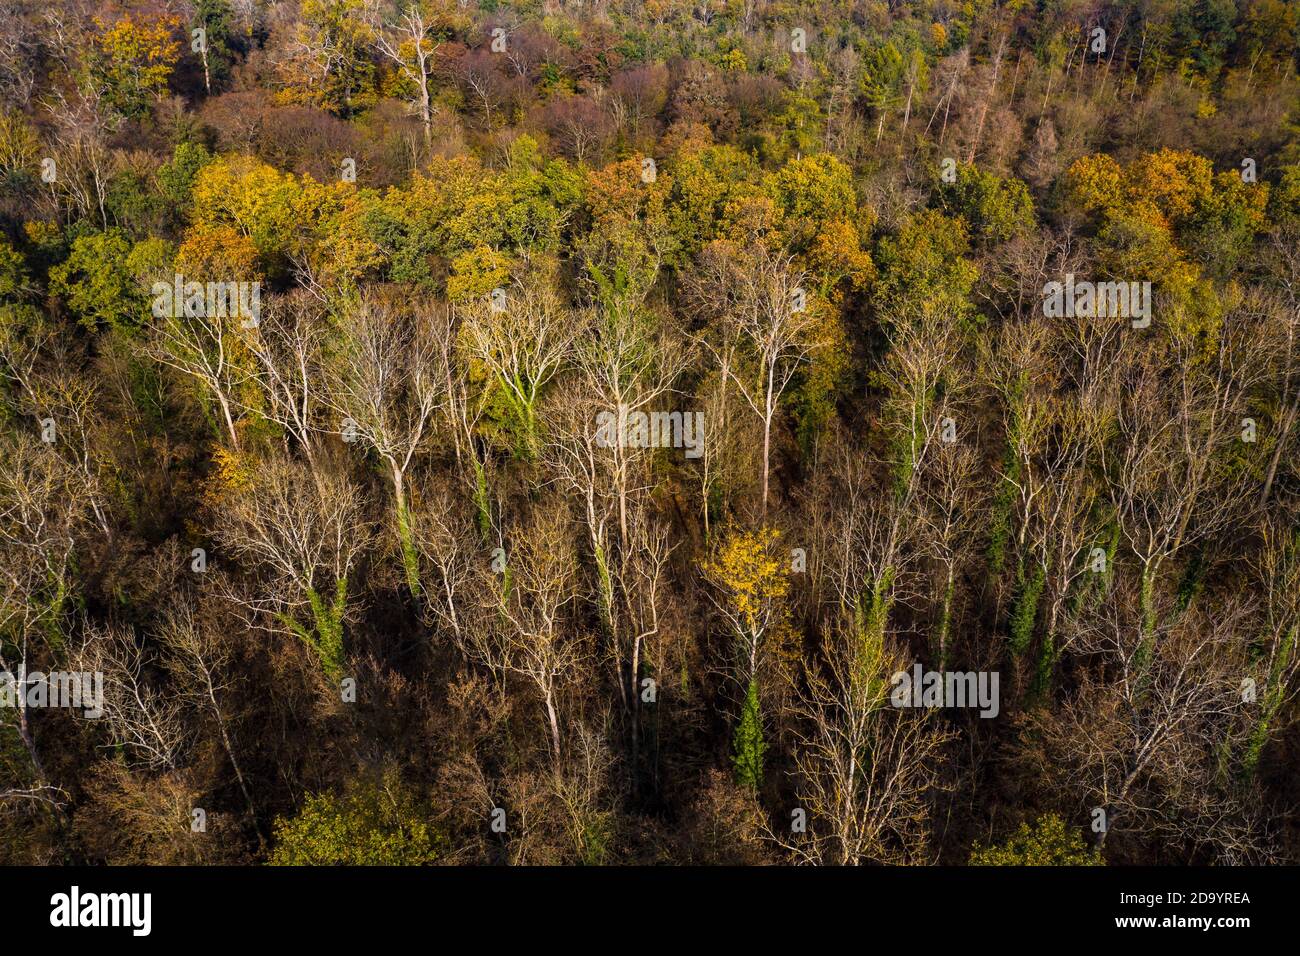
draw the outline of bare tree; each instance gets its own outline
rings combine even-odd
[[[471,651],[477,659],[498,674],[518,676],[530,684],[540,697],[551,755],[558,764],[563,752],[560,707],[561,691],[581,661],[583,637],[573,631],[574,622],[567,615],[578,594],[573,550],[568,535],[568,521],[562,510],[552,508],[539,515],[535,523],[519,530],[506,557],[504,586],[492,594],[490,624],[473,630],[469,637]]]
[[[108,185],[113,172],[113,154],[108,145],[108,138],[119,129],[122,119],[104,100],[106,89],[84,83],[69,93],[57,88],[45,106],[55,126],[53,159],[58,173],[48,187],[52,217],[68,219],[96,217],[104,229],[109,225],[107,207]]]
[[[80,496],[77,477],[59,455],[33,438],[22,436],[0,440],[0,669],[22,681],[51,641],[62,642],[64,618],[73,595],[73,561],[77,531],[84,517],[84,499]],[[49,786],[24,693],[15,694],[17,733],[30,761],[35,781],[34,792],[44,792]]]
[[[1044,606],[1044,628],[1035,681],[1038,690],[1046,690],[1056,658],[1063,649],[1057,645],[1059,621],[1074,587],[1087,573],[1105,573],[1112,555],[1093,556],[1092,549],[1102,545],[1107,515],[1100,506],[1104,493],[1094,474],[1105,438],[1109,404],[1099,405],[1085,393],[1064,391],[1060,382],[1043,374],[1042,369],[1067,364],[1072,353],[1068,346],[1055,353],[1049,330],[1040,318],[1005,326],[998,340],[996,367],[987,369],[1001,402],[1008,455],[999,478],[1010,495],[1009,545],[1016,562],[1017,601],[1011,636],[1012,652],[1018,656],[1028,652],[1040,606]]]
[[[707,537],[712,533],[712,513],[716,510],[724,515],[730,513],[730,496],[745,486],[756,469],[753,464],[762,447],[758,437],[761,424],[734,412],[734,386],[730,373],[738,359],[732,342],[713,353],[720,366],[707,374],[696,390],[702,416],[701,454],[698,460],[698,473],[701,520]]]
[[[932,643],[939,669],[943,669],[948,661],[956,608],[957,578],[971,561],[983,517],[986,494],[978,478],[980,470],[979,453],[970,445],[949,450],[936,456],[933,471],[935,480],[923,489],[922,535],[924,551],[937,568],[938,611]]]
[[[214,535],[235,561],[246,562],[245,571],[260,571],[262,575],[247,594],[231,588],[227,596],[252,614],[254,625],[292,632],[317,655],[326,677],[334,681],[342,674],[344,625],[348,614],[352,571],[369,543],[372,531],[362,512],[360,497],[348,479],[327,474],[313,478],[301,466],[282,458],[272,458],[248,485],[235,490],[224,503]]]
[[[543,391],[570,358],[583,327],[583,318],[560,303],[553,289],[543,281],[518,284],[507,292],[501,308],[487,302],[476,303],[464,310],[460,334],[462,346],[471,358],[483,363],[490,373],[489,387],[495,388],[516,417],[522,453],[533,458],[540,449],[538,402]]]
[[[693,358],[693,349],[663,318],[646,313],[638,297],[606,297],[589,334],[578,341],[574,357],[582,379],[581,388],[589,393],[599,410],[615,415],[658,409],[657,404],[676,394],[674,386]],[[629,498],[635,491],[629,485],[643,470],[651,448],[629,446],[620,440],[611,443],[606,453],[612,458],[611,476],[618,505],[618,524],[621,541],[627,539]]]
[[[230,642],[209,623],[200,619],[191,603],[181,603],[168,613],[159,634],[159,639],[168,656],[168,667],[184,698],[212,717],[223,748],[247,804],[250,819],[256,819],[256,812],[249,784],[237,756],[232,739],[231,719],[224,702],[234,682],[229,672],[233,654]]]
[[[451,65],[451,72],[462,87],[467,99],[475,104],[483,116],[483,125],[486,130],[492,130],[494,112],[502,109],[507,97],[505,78],[498,72],[496,58],[492,53],[480,49],[467,52]]]
[[[166,314],[150,319],[145,349],[153,359],[196,380],[218,405],[233,449],[239,451],[240,443],[234,415],[240,406],[237,396],[238,389],[250,375],[248,333],[240,328],[241,320],[234,317],[187,316],[182,309],[180,315]]]
[[[433,118],[438,109],[432,100],[432,83],[441,42],[437,37],[443,26],[433,5],[422,0],[405,4],[394,4],[391,9],[384,0],[372,0],[366,13],[373,32],[375,46],[380,54],[396,66],[402,77],[413,86],[412,107],[422,124],[426,147],[431,139]]]
[[[1275,446],[1269,463],[1260,497],[1261,508],[1268,502],[1283,454],[1300,414],[1300,384],[1296,380],[1296,357],[1300,350],[1300,233],[1298,229],[1279,229],[1273,235],[1269,259],[1273,281],[1280,291],[1281,332],[1285,342],[1279,374],[1281,414]]]
[[[99,396],[94,381],[76,370],[80,358],[68,342],[42,323],[24,331],[15,323],[0,328],[0,381],[7,380],[14,392],[16,411],[40,427],[43,440],[64,460],[79,482],[78,493],[84,497],[105,537],[112,537],[101,476],[105,458],[101,440],[101,423],[98,411]]]
[[[0,41],[0,89],[6,101],[14,104],[21,109],[28,107],[37,83],[37,65],[43,48],[48,44],[42,37],[37,25],[34,8],[21,0],[4,0],[0,5],[0,16],[8,27]]]
[[[1242,762],[1248,774],[1254,773],[1263,749],[1272,737],[1282,729],[1285,705],[1295,699],[1300,668],[1300,541],[1295,531],[1281,518],[1265,518],[1260,528],[1261,550],[1253,568],[1252,579],[1261,604],[1261,671],[1256,690],[1259,712]]]
[[[940,788],[945,746],[954,735],[944,730],[932,711],[891,706],[889,676],[904,666],[884,642],[865,640],[850,630],[834,629],[824,641],[822,661],[810,661],[796,707],[800,723],[796,735],[794,779],[798,809],[806,813],[806,831],[773,835],[802,862],[837,865],[925,863],[931,805]]]
[[[833,474],[815,500],[815,509],[828,516],[825,523],[817,522],[819,549],[826,557],[819,559],[815,579],[828,578],[838,613],[854,619],[854,628],[877,639],[883,638],[889,614],[897,601],[910,599],[917,592],[913,572],[920,553],[916,545],[917,532],[923,527],[923,490],[936,457],[956,451],[951,446],[973,441],[973,416],[960,414],[958,404],[971,378],[958,367],[958,339],[954,317],[940,310],[926,309],[893,327],[893,343],[877,375],[884,392],[882,416],[891,439],[889,469],[892,473],[892,492],[881,492],[880,485],[888,479],[879,464],[850,449],[843,449],[835,460]]]
[[[1207,612],[1193,608],[1184,615],[1158,614],[1154,642],[1140,620],[1148,615],[1139,584],[1126,580],[1119,583],[1102,607],[1073,622],[1072,643],[1077,653],[1088,655],[1093,665],[1082,673],[1078,691],[1054,715],[1042,714],[1035,719],[1065,782],[1093,807],[1105,810],[1104,826],[1096,828],[1099,845],[1118,832],[1139,836],[1158,830],[1168,846],[1208,846],[1239,862],[1258,852],[1260,835],[1242,824],[1253,816],[1239,789],[1231,785],[1230,755],[1239,750],[1251,730],[1241,686],[1247,669],[1241,654],[1249,621],[1248,606],[1240,601]]]
[[[818,600],[829,605],[833,617],[848,621],[865,638],[882,639],[894,604],[919,596],[914,572],[920,552],[914,547],[916,526],[910,513],[897,496],[879,493],[879,472],[860,450],[844,446],[832,463],[831,471],[815,491],[809,510],[813,560],[810,570]]]
[[[426,585],[422,592],[429,617],[449,632],[455,645],[465,653],[470,654],[468,632],[481,625],[479,613],[482,609],[474,603],[481,597],[483,578],[478,572],[482,556],[470,522],[463,514],[465,502],[444,485],[431,485],[418,496],[418,503],[412,509],[412,537],[414,546],[426,566],[432,569],[432,575],[425,574]]]
[[[416,456],[431,436],[437,411],[446,403],[446,373],[440,364],[447,352],[441,345],[450,335],[449,317],[445,309],[401,311],[378,299],[365,297],[341,324],[340,341],[327,371],[330,404],[343,419],[344,438],[351,427],[356,438],[379,454],[387,469],[393,490],[397,534],[408,586],[414,595],[420,592],[418,560],[412,540],[406,478]]]
[[[115,745],[123,748],[142,766],[155,771],[173,770],[179,765],[188,736],[183,707],[180,700],[151,683],[146,675],[154,658],[132,628],[88,624],[85,630],[85,640],[78,659],[82,670],[103,675],[102,717]]]
[[[1170,388],[1158,357],[1149,351],[1137,357],[1117,403],[1118,448],[1108,449],[1103,461],[1123,537],[1141,564],[1145,630],[1152,632],[1155,626],[1153,597],[1159,573],[1178,552],[1230,525],[1245,505],[1245,476],[1227,466],[1227,449],[1240,440],[1242,408],[1251,389],[1269,374],[1271,346],[1248,302],[1225,315],[1209,356],[1193,336],[1173,336],[1168,357],[1176,376]]]
[[[250,374],[261,390],[262,400],[244,409],[259,415],[280,428],[287,439],[292,438],[302,450],[314,474],[320,469],[317,435],[327,428],[320,418],[326,405],[322,368],[328,336],[327,320],[322,306],[304,292],[270,298],[264,304],[261,319],[248,345],[257,363]]]
[[[794,271],[791,259],[773,255],[762,244],[743,258],[733,258],[736,248],[712,245],[703,254],[701,274],[693,283],[696,298],[706,304],[722,323],[716,340],[704,339],[704,343],[735,384],[744,401],[761,420],[763,431],[762,480],[762,516],[766,518],[768,504],[772,430],[781,399],[799,367],[814,349],[811,334],[813,322],[805,273]],[[724,361],[732,352],[734,342],[739,342],[739,362]]]

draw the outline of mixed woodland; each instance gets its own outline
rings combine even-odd
[[[1300,862],[1300,43],[1300,3],[1277,0],[0,0],[0,672],[102,674],[102,716],[17,699],[0,710],[0,862],[23,864],[1233,864]],[[1044,287],[1067,279],[1151,283],[1151,321],[1044,313]],[[894,706],[893,676],[915,668],[999,676],[999,709]],[[602,440],[597,419],[620,411],[687,415],[701,426],[699,450]],[[158,307],[158,284],[256,284],[258,319]]]

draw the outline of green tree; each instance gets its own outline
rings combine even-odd
[[[349,117],[374,102],[375,66],[369,55],[375,32],[365,20],[365,0],[304,0],[293,53],[282,65],[285,82],[281,95],[286,101],[310,104],[327,109],[342,117]]]
[[[50,269],[50,289],[63,297],[68,307],[87,328],[101,326],[137,328],[148,312],[148,277],[162,268],[168,259],[168,246],[163,240],[150,238],[133,245],[119,229],[81,235],[74,240],[67,260]]]
[[[957,167],[955,183],[942,183],[938,196],[938,205],[947,215],[960,216],[964,219],[974,238],[986,243],[1002,242],[1033,226],[1033,204],[1026,184],[1014,177],[1005,179],[980,170],[973,165],[961,165]]]
[[[134,118],[146,114],[151,103],[161,98],[166,91],[169,78],[180,53],[180,44],[172,39],[172,32],[178,25],[177,19],[169,17],[154,21],[137,20],[127,14],[110,26],[99,20],[94,21],[102,31],[94,40],[88,59],[91,80],[105,88],[107,101],[122,114]]]
[[[323,865],[372,866],[413,866],[434,864],[440,856],[442,839],[429,822],[419,802],[403,785],[394,773],[387,773],[380,781],[366,781],[354,784],[342,796],[327,792],[309,795],[299,813],[291,818],[278,818],[274,828],[274,845],[269,864],[282,866]]]
[[[1057,814],[1048,814],[1038,819],[1033,825],[1022,823],[1015,835],[1002,844],[983,847],[977,844],[971,854],[970,865],[991,866],[1093,866],[1104,865],[1098,850],[1087,847],[1079,832],[1068,827]]]
[[[863,73],[861,79],[861,91],[867,103],[877,114],[876,143],[880,141],[888,113],[901,105],[907,70],[904,55],[891,40],[872,46],[863,56]]]
[[[739,531],[730,535],[711,558],[701,564],[704,574],[722,593],[714,602],[737,638],[738,682],[746,688],[739,720],[733,736],[733,760],[738,782],[755,788],[761,783],[764,751],[759,693],[760,654],[769,655],[774,652],[765,647],[776,642],[775,653],[781,654],[780,644],[787,626],[787,610],[785,606],[789,585],[784,558],[778,544],[779,532],[768,527],[753,531]]]
[[[751,679],[748,684],[739,722],[734,732],[732,760],[737,781],[740,785],[758,790],[762,782],[764,754],[767,748],[763,738],[762,719],[758,691],[757,680]]]
[[[160,193],[177,222],[187,213],[194,185],[199,172],[213,157],[201,143],[181,142],[174,148],[172,159],[161,166],[156,174]]]
[[[876,258],[879,273],[873,296],[874,303],[882,318],[891,323],[903,321],[922,313],[962,318],[972,314],[970,294],[978,274],[976,267],[965,257],[969,249],[966,227],[964,221],[950,219],[933,209],[915,215],[894,235],[881,240]]]
[[[196,0],[192,29],[202,29],[204,33],[204,42],[196,53],[203,67],[206,92],[211,93],[213,87],[222,85],[228,77],[233,59],[231,48],[231,19],[232,11],[228,0]]]

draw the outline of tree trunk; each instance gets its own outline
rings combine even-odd
[[[1259,507],[1263,508],[1267,504],[1280,462],[1281,457],[1300,409],[1300,394],[1293,400],[1284,417],[1281,431],[1272,455],[1259,501]]]
[[[231,413],[229,402],[224,394],[217,390],[217,396],[231,440],[233,450],[237,452],[241,449]]]
[[[557,763],[561,758],[560,735],[558,724],[558,717],[554,702],[553,692],[548,689],[545,693],[545,704],[550,732],[552,754]]]
[[[402,564],[408,585],[413,595],[421,593],[419,570],[410,522],[410,516],[404,484],[404,474],[396,462],[390,462],[394,492],[398,533]]]

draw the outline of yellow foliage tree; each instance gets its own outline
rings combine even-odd
[[[715,553],[701,563],[701,568],[706,578],[717,588],[721,595],[715,602],[741,642],[744,659],[751,677],[757,668],[760,649],[765,639],[782,631],[786,622],[785,599],[789,591],[788,564],[778,552],[779,530],[765,527],[754,531],[738,531],[728,535]]]
[[[180,23],[174,16],[151,21],[139,20],[128,14],[109,26],[99,19],[94,20],[97,28],[102,31],[93,41],[89,57],[89,70],[93,79],[104,85],[109,102],[125,116],[139,116],[147,110],[150,102],[162,97],[180,52],[180,44],[171,38]]]

